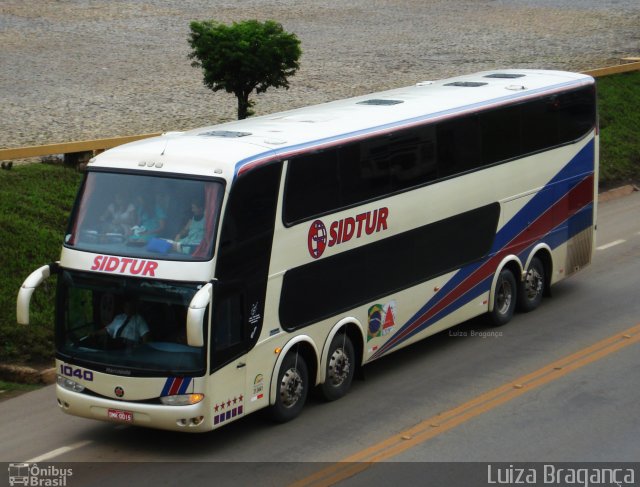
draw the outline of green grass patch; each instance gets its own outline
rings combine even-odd
[[[9,171],[0,171],[0,270],[0,361],[37,364],[50,362],[54,357],[53,334],[55,278],[50,278],[34,293],[31,309],[31,325],[27,327],[17,325],[15,312],[17,292],[25,278],[38,267],[58,259],[67,222],[82,175],[69,167],[40,164],[20,165]],[[601,134],[601,162],[600,179],[601,185],[611,186],[617,183],[640,180],[640,72],[603,77],[597,81],[598,91]]]
[[[610,187],[617,184],[640,180],[640,72],[627,73],[599,78],[597,82],[600,123],[600,182],[602,187]]]
[[[76,170],[67,167],[41,164],[15,166],[10,171],[0,171],[0,270],[0,344],[0,362],[47,363],[53,359],[53,329],[55,278],[49,279],[34,293],[31,310],[31,325],[25,327],[16,324],[16,300],[18,291],[25,278],[37,268],[59,258],[63,236],[81,176]]]
[[[4,391],[6,393],[17,391],[22,392],[26,392],[38,389],[42,387],[42,385],[24,384],[2,381],[4,380],[0,380],[0,391]]]

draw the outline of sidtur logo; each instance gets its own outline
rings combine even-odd
[[[322,221],[317,220],[312,223],[308,233],[308,248],[310,255],[314,258],[319,258],[323,253],[327,244],[327,233],[326,228]]]
[[[308,249],[311,256],[315,259],[321,257],[327,247],[332,247],[349,241],[354,238],[359,238],[388,229],[387,219],[389,214],[388,208],[384,207],[379,209],[358,214],[354,217],[349,217],[334,221],[329,226],[329,232],[322,220],[316,220],[311,224],[308,234]]]

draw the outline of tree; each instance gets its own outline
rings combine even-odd
[[[265,92],[269,87],[289,89],[289,83],[287,78],[295,74],[299,67],[298,60],[301,54],[300,42],[295,35],[284,31],[281,24],[269,20],[262,23],[256,20],[250,20],[234,23],[230,26],[212,20],[208,21],[194,21],[190,23],[191,32],[189,41],[192,51],[188,58],[193,59],[192,66],[202,68],[204,75],[204,84],[214,91],[224,90],[235,95],[238,101],[238,120],[254,114],[250,109],[255,103],[248,98],[254,89],[258,93]]]

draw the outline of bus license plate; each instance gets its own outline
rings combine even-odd
[[[119,410],[113,409],[108,409],[108,418],[119,421],[129,422],[133,421],[133,413],[128,411]]]

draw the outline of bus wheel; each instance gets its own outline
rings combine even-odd
[[[516,281],[512,272],[508,268],[503,268],[500,273],[497,280],[494,298],[494,308],[489,314],[490,322],[495,326],[500,326],[504,325],[510,321],[514,313],[516,303],[517,287]]]
[[[321,385],[320,390],[322,397],[328,401],[332,401],[343,397],[347,392],[350,387],[354,375],[355,367],[355,355],[354,348],[348,336],[344,333],[339,333],[332,340],[329,350],[324,383]]]
[[[531,262],[518,291],[518,309],[524,312],[528,312],[534,310],[540,305],[543,296],[545,279],[545,273],[543,263],[538,257],[534,257]]]
[[[301,354],[295,353],[289,353],[284,359],[279,370],[275,403],[271,407],[271,415],[274,420],[281,423],[289,421],[293,419],[300,414],[306,400],[309,385],[307,364]]]

